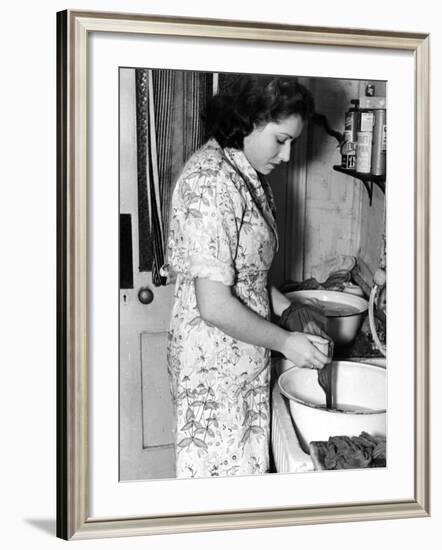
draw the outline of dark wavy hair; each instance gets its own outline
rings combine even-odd
[[[222,93],[216,95],[209,101],[204,118],[206,126],[207,137],[214,137],[222,147],[234,147],[242,150],[244,138],[252,132],[254,127],[271,122],[277,122],[292,115],[299,115],[304,121],[310,118],[314,111],[314,103],[311,93],[293,77],[278,77],[265,75],[241,75]]]

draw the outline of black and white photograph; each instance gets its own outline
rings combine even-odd
[[[2,274],[2,498],[2,546],[8,550],[58,550],[76,542],[82,550],[192,550],[283,549],[399,550],[433,549],[442,538],[442,491],[442,468],[440,336],[442,297],[437,285],[442,273],[440,155],[442,144],[442,40],[438,4],[427,0],[397,4],[374,0],[368,4],[321,0],[301,3],[186,0],[77,0],[42,3],[21,0],[4,4],[2,36]]]
[[[162,69],[146,67],[119,67],[119,480],[128,481],[307,473],[387,467],[387,265],[386,182],[388,81],[277,74],[259,74]]]

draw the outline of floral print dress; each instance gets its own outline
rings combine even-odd
[[[270,317],[267,277],[278,243],[272,195],[269,186],[259,178],[242,151],[231,148],[222,149],[213,138],[193,155],[186,165],[173,193],[171,217],[167,251],[169,274],[176,284],[168,343],[168,366],[176,419],[176,474],[177,478],[259,474],[268,472],[270,415],[269,405],[270,351],[235,339],[202,320],[198,309],[195,292],[195,277],[206,278],[230,286],[234,295],[249,308],[264,318]]]

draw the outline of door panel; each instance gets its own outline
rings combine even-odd
[[[142,395],[143,441],[143,449],[150,449],[166,445],[173,446],[172,428],[173,430],[172,416],[173,412],[171,398],[165,399],[169,391],[169,383],[167,371],[164,367],[166,363],[167,332],[154,333],[144,332],[141,336]]]

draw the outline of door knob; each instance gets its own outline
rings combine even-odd
[[[141,287],[138,292],[138,298],[141,303],[145,305],[146,305],[150,304],[153,300],[154,299],[154,295],[151,289],[147,287]]]

